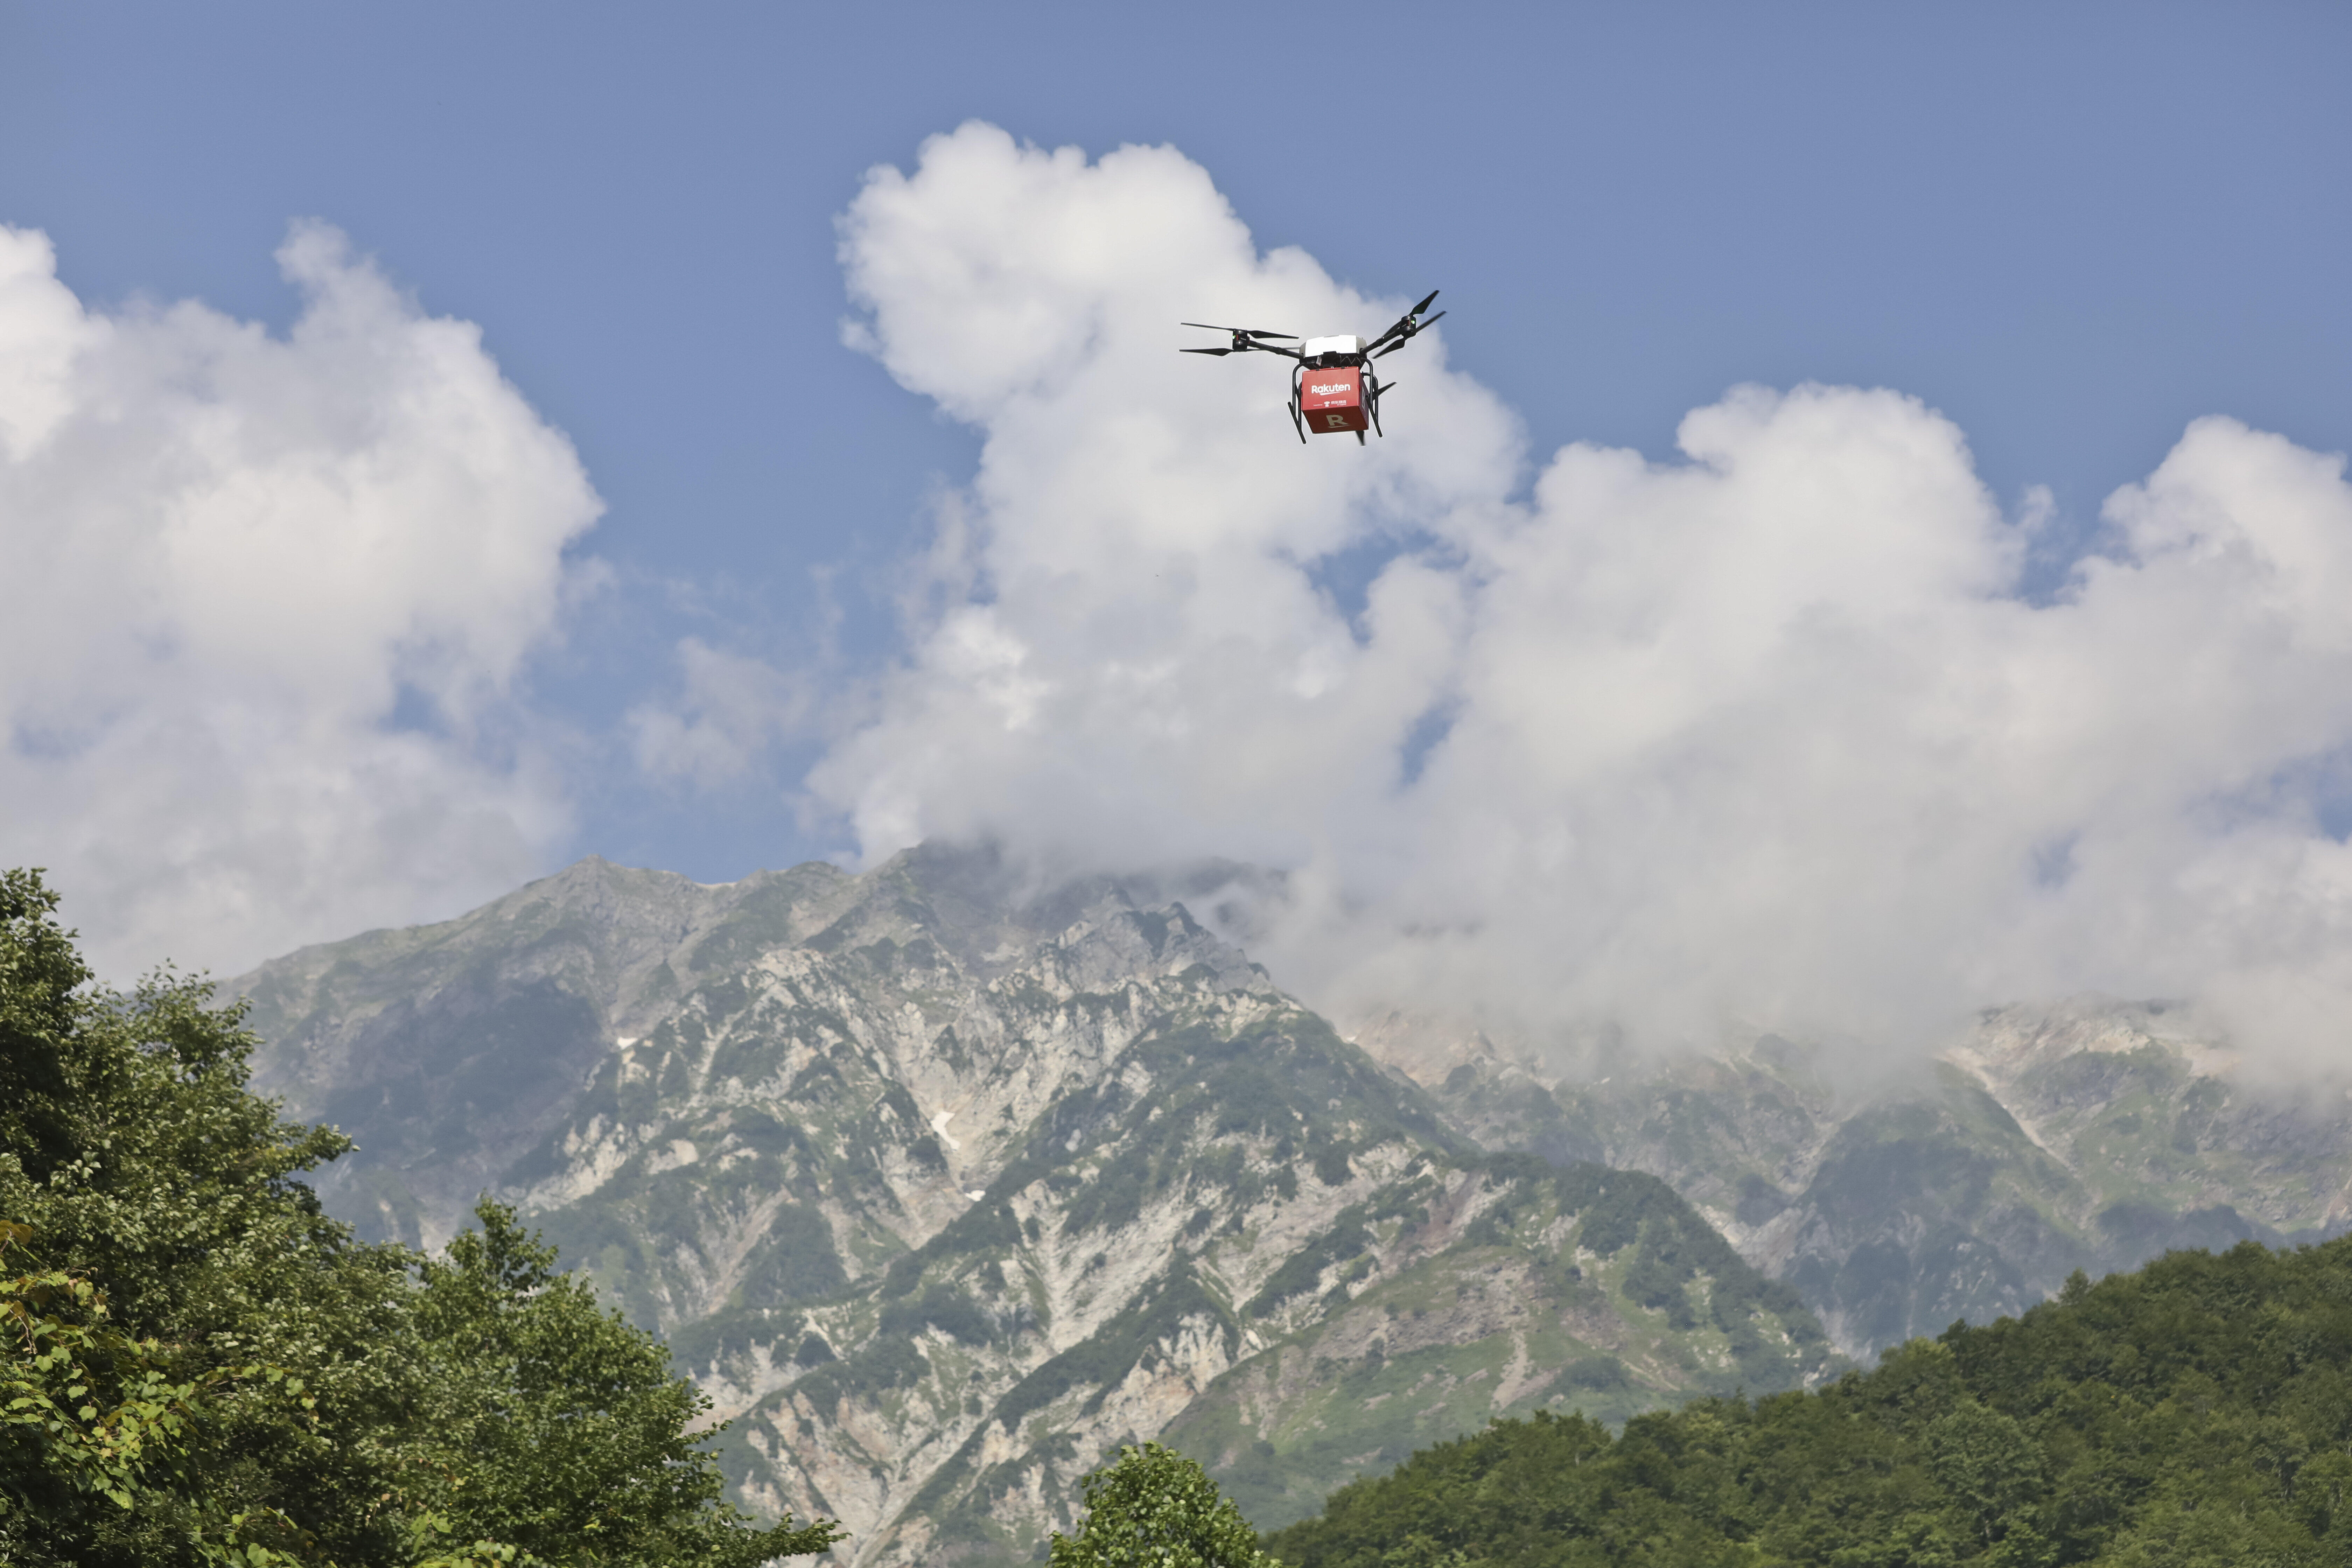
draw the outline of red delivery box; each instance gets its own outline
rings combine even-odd
[[[1310,369],[1304,371],[1300,391],[1300,406],[1307,429],[1322,433],[1365,431],[1370,425],[1363,397],[1362,368],[1351,366],[1321,370]]]

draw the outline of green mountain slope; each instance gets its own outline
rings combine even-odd
[[[1831,1361],[1821,1328],[1657,1182],[1486,1158],[1412,1082],[1384,1070],[1198,924],[1173,892],[1213,909],[1229,868],[1153,887],[1098,883],[1037,893],[985,857],[923,850],[859,878],[815,866],[717,889],[591,861],[455,922],[294,954],[244,982],[268,1047],[262,1078],[301,1114],[340,1119],[362,1146],[330,1205],[429,1241],[484,1184],[512,1199],[640,1321],[658,1328],[735,1427],[724,1464],[746,1504],[844,1520],[856,1563],[1024,1561],[1073,1511],[1076,1480],[1116,1446],[1192,1422],[1226,1482],[1303,1513],[1327,1487],[1505,1409],[1585,1409],[1607,1416],[1718,1387],[1798,1387]],[[1347,1397],[1376,1338],[1385,1364],[1364,1399]]]
[[[1829,1369],[1826,1337],[1790,1289],[1764,1280],[1661,1181],[1587,1164],[1557,1172],[1528,1157],[1497,1156],[1473,1183],[1425,1177],[1391,1201],[1413,1201],[1426,1253],[1407,1259],[1315,1321],[1234,1366],[1167,1427],[1161,1439],[1202,1459],[1261,1529],[1312,1514],[1335,1487],[1500,1415],[1570,1409],[1612,1424],[1680,1397],[1786,1388]]]
[[[1323,1516],[1275,1535],[1274,1552],[1297,1568],[1416,1568],[1637,1563],[1710,1565],[1981,1563],[2196,1568],[2346,1562],[2352,1550],[2352,1239],[2283,1253],[2243,1243],[2223,1255],[2188,1251],[2093,1285],[2078,1275],[2057,1300],[1982,1328],[1960,1327],[1891,1352],[1878,1369],[1822,1388],[1753,1401],[1709,1401],[1628,1421],[1621,1438],[1581,1418],[1534,1417],[1421,1452],[1392,1474],[1341,1490]]]

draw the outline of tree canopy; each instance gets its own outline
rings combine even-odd
[[[1215,1483],[1195,1461],[1158,1443],[1123,1447],[1116,1462],[1084,1478],[1081,1483],[1087,1514],[1075,1536],[1052,1535],[1048,1568],[1274,1568],[1236,1504],[1222,1496]]]
[[[2289,1252],[2246,1243],[2222,1255],[2183,1252],[2094,1284],[2078,1273],[2059,1298],[2014,1319],[1912,1342],[1821,1391],[1708,1402],[1629,1420],[1620,1436],[1578,1416],[1513,1421],[1418,1454],[1395,1472],[1335,1492],[1323,1515],[1273,1536],[1272,1552],[1298,1568],[1564,1568],[1617,1564],[1938,1568],[1949,1564],[2210,1568],[2352,1562],[2352,1237]]]
[[[142,1565],[211,1563],[334,1564],[693,1564],[731,1568],[825,1549],[839,1534],[829,1523],[761,1529],[722,1502],[716,1461],[693,1430],[708,1402],[673,1370],[660,1342],[608,1310],[502,1207],[486,1200],[443,1258],[362,1242],[325,1214],[299,1176],[350,1147],[333,1131],[292,1123],[249,1089],[241,1008],[213,1006],[209,985],[163,972],[125,994],[94,984],[37,873],[0,872],[0,1563]]]

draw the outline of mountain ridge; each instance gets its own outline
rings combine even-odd
[[[1812,1049],[1769,1034],[1718,1054],[1624,1067],[1596,1081],[1550,1068],[1535,1049],[1470,1026],[1392,1012],[1372,1016],[1352,1032],[1374,1055],[1430,1089],[1457,1125],[1486,1145],[1595,1161],[1659,1175],[1698,1207],[1756,1268],[1799,1289],[1844,1353],[1857,1358],[1951,1324],[2014,1315],[2057,1292],[2071,1273],[2127,1270],[2171,1248],[2324,1240],[2352,1228],[2352,1111],[2340,1087],[2292,1098],[2237,1076],[2228,1042],[2180,1004],[2091,998],[1988,1009],[1913,1076],[1841,1094]]]
[[[379,1233],[431,1241],[481,1184],[505,1193],[639,1321],[656,1327],[739,1430],[724,1463],[742,1501],[850,1523],[854,1563],[1024,1561],[1076,1509],[1076,1481],[1107,1448],[1193,1418],[1231,1436],[1213,1456],[1221,1480],[1259,1488],[1278,1520],[1311,1512],[1329,1486],[1495,1413],[1545,1408],[1622,1413],[1733,1383],[1797,1387],[1836,1363],[1802,1303],[1755,1274],[1663,1183],[1490,1157],[1450,1126],[1426,1092],[1347,1042],[1167,894],[1213,901],[1246,874],[1212,865],[1172,878],[1036,889],[985,854],[924,848],[856,878],[829,866],[769,873],[722,888],[588,862],[448,923],[288,955],[245,985],[265,1038],[258,1079],[307,1118],[341,1110],[362,1149],[321,1196]],[[1375,1422],[1330,1390],[1367,1379]]]

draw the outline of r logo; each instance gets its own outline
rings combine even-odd
[[[1326,414],[1327,428],[1337,430],[1347,428],[1347,421],[1342,414],[1335,412]]]

